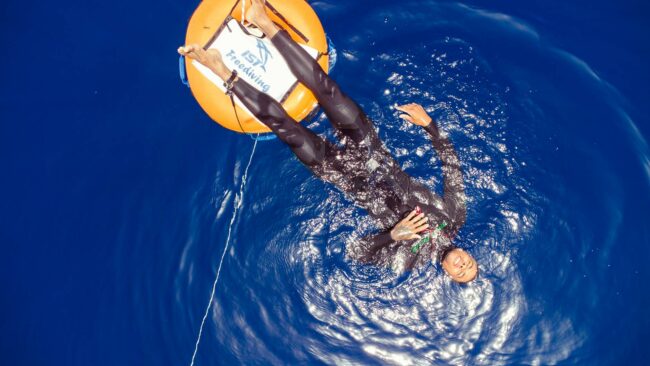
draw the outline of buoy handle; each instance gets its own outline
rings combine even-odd
[[[182,83],[188,87],[189,88],[190,87],[189,82],[187,78],[185,63],[185,57],[181,55],[179,58],[179,75]]]

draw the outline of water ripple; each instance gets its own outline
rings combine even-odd
[[[389,268],[361,265],[346,257],[346,244],[376,229],[372,220],[340,193],[309,175],[279,144],[268,146],[252,169],[253,187],[242,206],[246,212],[235,224],[237,236],[225,262],[224,281],[217,294],[221,300],[211,308],[211,327],[205,353],[223,362],[284,364],[291,363],[428,365],[433,364],[468,365],[551,364],[580,361],[579,350],[584,347],[590,325],[564,308],[550,304],[554,298],[540,298],[538,290],[545,282],[553,284],[552,295],[558,297],[579,291],[584,297],[571,303],[588,314],[602,297],[591,277],[598,277],[607,265],[623,222],[620,181],[600,177],[592,183],[612,193],[607,199],[596,199],[569,186],[558,171],[549,168],[547,162],[574,147],[594,160],[582,169],[609,164],[580,137],[567,144],[554,130],[571,119],[565,106],[573,101],[548,101],[537,90],[555,91],[524,59],[535,57],[562,61],[556,67],[571,76],[598,84],[595,96],[611,96],[616,92],[580,59],[545,43],[544,37],[529,24],[511,16],[454,3],[407,1],[388,9],[371,9],[358,25],[359,33],[340,43],[345,65],[337,68],[338,75],[373,81],[372,85],[350,85],[351,92],[376,123],[379,133],[404,169],[433,190],[441,192],[440,162],[422,131],[398,118],[394,105],[413,101],[423,104],[458,148],[467,190],[468,219],[456,243],[473,253],[481,267],[478,280],[463,286],[452,283],[435,263],[402,275]],[[186,317],[196,324],[198,304],[206,289],[197,290],[196,276],[210,274],[223,235],[212,233],[210,255],[202,257],[195,245],[199,235],[188,234],[177,263],[176,302],[192,297]],[[240,180],[242,161],[237,161],[232,178],[216,172],[211,197],[215,226],[221,226],[234,201],[232,183]],[[650,163],[647,145],[631,120],[618,105],[620,98],[606,100],[618,110],[650,178]],[[601,227],[575,218],[575,209],[583,200],[591,202],[604,216]],[[312,5],[330,15],[351,6],[319,1]],[[192,212],[188,232],[193,233],[206,212]],[[501,39],[498,58],[481,39]],[[271,193],[279,186],[291,192],[278,199]],[[388,43],[380,37],[401,36],[401,44]],[[321,115],[310,128],[322,128],[326,123]],[[411,35],[429,31],[426,41]],[[588,258],[597,257],[596,268]]]

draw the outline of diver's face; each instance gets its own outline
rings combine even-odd
[[[442,267],[453,280],[460,283],[465,283],[473,280],[476,276],[478,270],[478,266],[474,258],[462,249],[456,248],[449,252],[445,257],[442,263]]]

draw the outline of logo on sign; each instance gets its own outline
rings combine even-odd
[[[271,57],[271,53],[266,46],[262,41],[258,39],[257,42],[257,55],[253,54],[252,52],[248,50],[243,53],[242,56],[244,58],[255,67],[259,67],[266,72],[266,65],[268,61]]]
[[[258,85],[263,92],[267,92],[270,88],[270,84],[266,83],[263,78],[263,75],[255,72],[254,68],[259,68],[266,74],[266,66],[270,58],[272,58],[271,53],[267,47],[259,38],[254,51],[246,50],[238,55],[232,48],[226,55],[237,67],[240,73],[246,74],[254,84]]]

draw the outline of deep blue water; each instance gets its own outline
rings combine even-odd
[[[358,265],[345,258],[345,242],[372,229],[369,219],[339,192],[316,179],[278,141],[258,142],[212,305],[195,364],[399,364],[516,365],[520,364],[635,365],[648,364],[650,331],[650,269],[650,152],[646,141],[650,133],[649,55],[650,29],[648,6],[640,1],[371,1],[312,1],[340,56],[333,74],[345,90],[364,107],[405,170],[441,192],[440,165],[425,138],[398,120],[391,105],[413,101],[424,104],[452,138],[462,161],[468,196],[468,220],[456,242],[476,256],[482,268],[479,280],[467,287],[452,285],[434,264],[400,277],[387,269]],[[2,279],[0,361],[7,365],[189,365],[253,143],[250,138],[229,132],[210,121],[178,79],[176,49],[182,42],[195,2],[4,2],[0,6],[3,81],[0,95],[1,227],[0,275]],[[329,136],[328,123],[320,116],[309,126]]]

